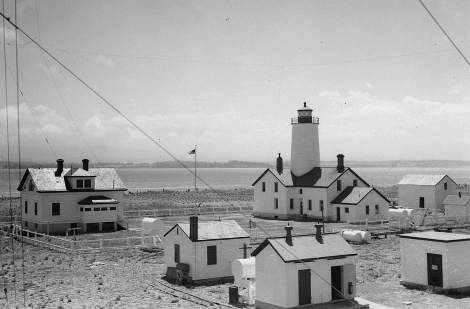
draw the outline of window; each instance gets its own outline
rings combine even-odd
[[[34,187],[33,184],[32,179],[30,179],[28,188],[30,192],[31,191],[34,191]]]
[[[85,208],[85,212],[87,212],[91,211],[91,208]]]
[[[278,198],[274,198],[274,208],[277,209],[278,209]]]
[[[275,182],[274,185],[274,192],[278,192],[278,182]]]
[[[37,231],[38,227],[38,224],[36,222],[35,224],[35,228]]]
[[[180,263],[180,246],[179,244],[175,244],[174,247],[174,255],[175,253],[174,258],[176,263]]]
[[[78,228],[78,223],[71,223],[70,226],[70,228]]]
[[[337,191],[341,191],[341,180],[337,180]]]
[[[303,194],[303,189],[299,189],[299,194]]]
[[[322,211],[324,210],[324,202],[325,201],[321,200],[319,202],[319,210]]]
[[[207,249],[207,265],[213,265],[217,264],[217,246],[215,245],[211,246],[208,246]]]
[[[294,209],[294,199],[290,199],[290,209]]]
[[[26,199],[25,204],[24,213],[27,214],[28,212],[28,202]]]
[[[85,179],[84,184],[85,188],[91,188],[91,180],[89,179]]]
[[[28,227],[28,221],[24,221],[25,225],[24,223],[25,227]]]
[[[379,214],[379,205],[375,205],[375,214]]]
[[[77,180],[76,183],[77,188],[83,188],[83,180]]]
[[[349,207],[345,207],[345,213],[349,213]]]
[[[353,186],[356,187],[358,186],[358,181],[359,180],[355,179],[353,181]]]
[[[59,216],[60,214],[60,203],[52,203],[52,215],[55,216]]]
[[[100,207],[96,207],[92,210],[96,211],[100,211]]]
[[[447,183],[444,183],[444,190],[447,190]]]
[[[36,201],[34,204],[34,215],[37,215],[38,213],[38,205]]]
[[[83,212],[83,207],[80,207],[80,212]]]
[[[308,210],[312,210],[312,200],[309,199],[308,202]]]
[[[266,188],[266,183],[264,182],[262,182],[262,192],[265,192]]]
[[[369,205],[366,205],[366,215],[370,214],[369,213]]]
[[[116,207],[110,207],[110,210],[116,210]]]
[[[107,207],[101,207],[101,211],[107,211]]]

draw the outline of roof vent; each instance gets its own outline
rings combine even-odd
[[[288,224],[285,228],[286,232],[286,240],[285,238],[286,243],[290,246],[293,246],[292,235],[292,231],[293,227],[289,225],[289,222]]]
[[[279,154],[279,155],[276,162],[276,166],[277,172],[278,172],[280,176],[281,175],[283,171],[283,160],[280,153]]]
[[[189,236],[190,240],[194,242],[198,240],[198,217],[196,216],[191,216],[190,219],[190,234]]]
[[[88,171],[89,167],[89,161],[88,159],[84,159],[82,160],[83,166],[83,170]]]
[[[338,154],[337,157],[337,171],[341,173],[342,172],[344,171],[344,155],[342,154]]]

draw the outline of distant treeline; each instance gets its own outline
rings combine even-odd
[[[470,161],[446,160],[410,160],[408,161],[346,161],[345,166],[354,168],[355,167],[455,167],[470,166]],[[161,161],[163,162],[145,163],[121,162],[108,162],[96,164],[90,162],[90,167],[103,167],[126,168],[182,168],[183,165],[189,168],[194,168],[194,161]],[[260,162],[240,161],[233,160],[226,162],[213,162],[197,161],[197,168],[275,168],[275,163]],[[56,167],[56,163],[21,162],[21,169],[29,167],[39,168]],[[18,162],[11,162],[10,167],[6,161],[0,161],[0,169],[6,169],[10,168],[14,169],[19,168]],[[337,161],[322,161],[321,166],[336,166]],[[63,167],[68,167],[72,166],[75,168],[81,167],[83,163],[66,163]],[[289,168],[290,162],[284,161],[283,168]]]

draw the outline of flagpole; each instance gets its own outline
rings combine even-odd
[[[197,159],[197,145],[195,145],[195,191],[197,191],[196,181],[197,181],[197,171],[196,167],[197,163],[196,157]]]

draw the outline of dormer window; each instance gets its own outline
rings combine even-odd
[[[92,187],[91,183],[91,179],[85,179],[84,184],[85,184],[85,188],[90,188]]]
[[[83,180],[77,180],[76,184],[77,188],[83,188],[84,186]]]

